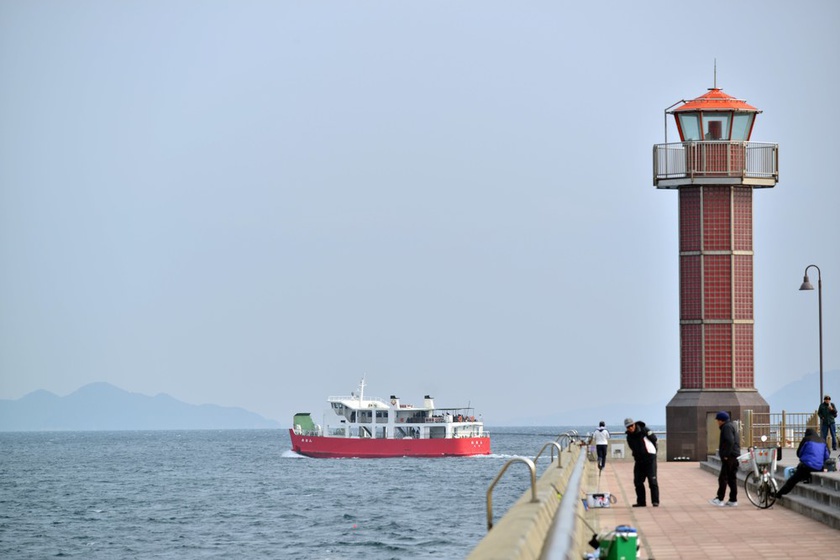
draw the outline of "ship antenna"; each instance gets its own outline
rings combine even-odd
[[[367,374],[363,374],[363,378],[360,382],[359,388],[360,390],[359,399],[360,405],[363,400],[363,396],[365,383],[365,375]]]

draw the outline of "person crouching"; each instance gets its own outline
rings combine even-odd
[[[822,471],[825,462],[830,456],[825,439],[821,438],[813,428],[807,428],[797,450],[797,456],[800,460],[800,462],[791,476],[776,494],[777,499],[790,492],[795,485],[811,476],[811,473]]]
[[[637,422],[628,417],[624,422],[626,429],[627,444],[631,451],[634,459],[634,483],[636,494],[636,502],[632,507],[646,507],[646,494],[644,483],[647,479],[650,490],[652,506],[659,507],[659,490],[657,478],[656,448],[657,436],[641,421]]]

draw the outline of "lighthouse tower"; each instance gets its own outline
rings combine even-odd
[[[753,230],[752,201],[754,188],[773,188],[778,180],[778,144],[750,142],[758,109],[713,87],[705,94],[665,113],[674,115],[681,142],[654,145],[654,185],[659,189],[677,190],[679,197],[679,260],[680,388],[666,407],[668,460],[701,460],[717,451],[719,432],[714,416],[720,410],[727,411],[734,420],[742,419],[744,410],[769,413],[768,404],[754,386]]]

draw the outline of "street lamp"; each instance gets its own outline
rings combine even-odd
[[[814,289],[809,280],[808,273],[808,269],[812,267],[817,269],[818,275],[818,295],[819,317],[819,344],[820,378],[820,398],[818,402],[822,401],[824,395],[823,380],[823,355],[822,332],[822,312],[821,293],[822,289],[821,284],[821,272],[818,266],[812,264],[806,267],[803,282],[799,289],[800,291],[805,290],[812,290]]]

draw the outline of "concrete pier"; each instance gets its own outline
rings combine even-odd
[[[537,487],[538,503],[532,503],[530,490],[505,514],[468,557],[472,560],[557,560],[578,559],[594,550],[586,543],[593,534],[604,534],[621,525],[628,525],[638,530],[639,559],[763,558],[769,559],[836,558],[840,545],[840,473],[815,473],[811,484],[800,484],[782,501],[768,509],[758,509],[749,502],[742,483],[749,468],[742,467],[739,475],[737,508],[713,506],[709,502],[716,494],[719,463],[714,456],[703,462],[658,462],[658,473],[661,505],[657,507],[634,508],[633,460],[610,458],[600,477],[594,462],[586,461],[580,489],[567,488],[571,467],[576,461],[580,450],[573,450],[561,470],[551,466],[543,475]],[[577,492],[581,505],[587,493],[609,493],[615,502],[606,508],[577,508],[575,526],[560,526],[552,520],[558,510],[560,495]],[[558,557],[550,544],[558,531],[566,531],[574,544],[571,550]],[[783,467],[796,465],[795,450],[788,448],[778,465],[777,478],[781,487]]]
[[[739,481],[738,507],[718,507],[707,502],[716,496],[717,474],[701,467],[698,462],[680,462],[658,463],[661,507],[631,508],[635,498],[633,483],[633,461],[608,461],[600,481],[600,490],[615,494],[618,502],[611,507],[595,510],[600,530],[608,530],[619,525],[629,525],[637,528],[640,543],[639,558],[662,560],[672,559],[751,558],[773,559],[836,558],[840,549],[840,531],[781,505],[764,510],[754,507],[748,500]]]

